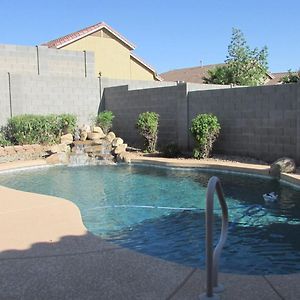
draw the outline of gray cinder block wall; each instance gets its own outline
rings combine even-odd
[[[142,138],[138,135],[135,125],[138,114],[145,111],[154,111],[160,114],[159,142],[161,146],[171,143],[176,143],[184,150],[191,150],[194,142],[188,131],[192,118],[201,113],[213,113],[217,115],[220,121],[222,128],[220,137],[215,146],[215,152],[228,154],[245,155],[271,161],[283,156],[291,156],[300,164],[300,84],[272,86],[234,88],[220,86],[187,84],[178,84],[174,82],[156,82],[123,80],[94,77],[94,53],[49,49],[45,47],[33,47],[9,45],[0,45],[0,125],[4,125],[10,116],[28,113],[40,114],[59,113],[73,113],[77,115],[80,123],[90,123],[91,115],[96,115],[99,110],[104,109],[112,110],[115,114],[114,130],[130,144],[137,146],[142,146]]]
[[[168,87],[133,90],[128,90],[128,86],[115,87],[105,89],[104,93],[105,105],[105,109],[110,110],[115,114],[114,129],[118,134],[120,136],[125,138],[125,141],[132,145],[140,147],[144,142],[136,130],[135,125],[139,114],[146,111],[154,111],[160,115],[159,140],[160,145],[171,143],[177,143],[182,147],[186,146],[187,140],[186,130],[181,130],[182,125],[186,127],[186,115],[180,113],[178,116],[178,112],[184,111],[183,112],[187,113],[186,104],[186,85],[180,85]]]
[[[37,52],[36,47],[28,46],[22,46],[12,45],[0,44],[0,72],[5,72],[26,73],[37,74],[38,70],[37,59]]]
[[[31,75],[25,76],[18,74],[11,74],[11,89],[12,107],[13,115],[28,114],[35,114],[70,113],[78,116],[79,123],[91,123],[90,118],[96,115],[99,107],[99,82],[97,78],[81,78],[61,76],[52,76],[54,77]]]
[[[141,89],[149,87],[157,87],[175,85],[177,83],[171,82],[136,81],[104,78],[104,77],[96,78],[94,73],[95,63],[94,53],[90,52],[85,52],[51,49],[44,46],[32,46],[0,45],[0,125],[6,124],[8,118],[15,115],[29,113],[44,114],[48,113],[67,112],[74,113],[78,115],[80,123],[85,123],[90,122],[91,115],[96,115],[101,109],[101,101],[103,90],[107,87],[113,86],[128,85],[130,89]]]
[[[189,113],[190,119],[194,118],[198,113],[214,113],[218,118],[222,127],[220,136],[215,146],[215,150],[220,153],[241,155],[259,158],[268,161],[272,161],[283,156],[295,157],[299,162],[300,158],[297,148],[298,133],[297,122],[299,114],[297,114],[297,93],[299,89],[299,85],[287,85],[253,87],[233,89],[196,92],[189,93]]]
[[[87,77],[94,76],[94,52],[85,52],[51,49],[44,46],[28,46],[8,45],[0,44],[0,72],[9,72],[15,74],[35,74],[55,76],[62,76],[64,75],[72,77]]]
[[[177,84],[176,82],[160,81],[153,81],[135,80],[117,79],[101,77],[102,88],[121,86],[128,85],[128,90],[133,90],[151,88],[155,88],[171,86],[176,86]]]
[[[10,116],[10,104],[9,85],[9,75],[8,73],[0,72],[0,127],[6,123],[6,121]]]
[[[300,164],[300,84],[222,89],[214,90],[207,90],[189,91],[187,83],[179,86],[131,91],[126,87],[113,87],[105,90],[105,108],[113,111],[117,117],[114,128],[125,140],[136,146],[141,146],[141,140],[134,126],[139,112],[154,111],[161,115],[158,141],[160,145],[165,145],[171,142],[176,142],[184,151],[193,149],[194,142],[188,131],[192,119],[199,113],[212,113],[217,115],[222,127],[220,136],[215,146],[215,151],[219,153],[248,156],[268,161],[272,161],[283,156],[289,156],[295,158]]]
[[[208,85],[170,82],[126,81],[106,79],[102,80],[105,93],[102,100],[104,102],[103,109],[112,110],[116,116],[114,123],[114,128],[120,136],[124,136],[129,143],[138,147],[142,147],[142,140],[135,127],[138,116],[141,112],[150,111],[154,111],[160,115],[159,128],[159,145],[163,146],[171,143],[175,143],[185,150],[187,149],[189,141],[188,122],[188,106],[187,95],[189,91],[211,89],[220,89],[221,86]],[[222,88],[230,88],[229,85]],[[124,86],[119,87],[122,83]]]

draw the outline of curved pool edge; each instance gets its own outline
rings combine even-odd
[[[264,165],[254,164],[235,162],[225,161],[199,160],[200,161],[192,160],[178,159],[155,157],[150,157],[140,156],[138,157],[134,157],[130,160],[132,164],[145,164],[149,165],[176,168],[206,169],[209,169],[219,171],[239,173],[243,174],[256,175],[268,178],[272,178],[269,174],[269,165]],[[294,174],[282,173],[280,181],[282,182],[300,188],[300,174],[296,173]]]
[[[184,267],[178,264],[165,261],[111,244],[88,232],[83,223],[79,209],[74,203],[68,200],[61,198],[20,191],[0,186],[1,204],[0,233],[2,238],[1,246],[5,244],[3,237],[7,237],[7,244],[0,251],[0,262],[7,262],[9,266],[9,271],[2,267],[0,277],[10,280],[6,272],[15,272],[16,281],[10,281],[9,288],[20,286],[20,276],[24,276],[28,281],[28,276],[32,276],[31,289],[36,293],[40,285],[34,290],[34,279],[37,275],[31,271],[36,266],[36,273],[44,272],[39,265],[42,257],[49,262],[52,258],[54,253],[41,247],[32,257],[29,275],[26,271],[18,269],[19,260],[27,260],[20,253],[29,249],[34,249],[35,245],[44,244],[55,244],[67,237],[80,238],[89,235],[89,239],[64,244],[58,256],[63,258],[63,264],[69,264],[68,257],[60,254],[67,253],[77,256],[78,261],[84,260],[84,264],[94,264],[95,256],[86,261],[87,253],[92,252],[100,261],[104,259],[103,264],[110,262],[110,269],[94,275],[102,280],[112,279],[105,285],[105,289],[113,291],[115,287],[113,283],[116,279],[124,289],[122,293],[133,300],[138,293],[145,295],[145,284],[149,289],[147,299],[157,299],[157,294],[152,296],[153,290],[164,298],[181,299],[194,299],[204,291],[205,280],[205,274],[203,270]],[[252,275],[240,275],[228,273],[220,273],[220,282],[224,284],[226,289],[221,299],[300,299],[300,288],[296,283],[300,281],[300,274],[258,276]],[[171,167],[192,167],[191,163],[176,162],[176,164],[168,160],[164,163],[159,159],[139,159],[132,159],[133,163],[145,162],[165,165]],[[17,170],[21,168],[28,168],[41,166],[45,167],[50,166],[43,162],[32,161],[25,164],[23,162],[11,164],[11,168],[6,165],[5,170]],[[127,273],[141,273],[137,278],[137,287],[133,290],[120,273],[120,269]],[[78,264],[78,269],[73,273],[75,283],[85,267],[85,265]],[[216,164],[193,163],[193,167],[217,168]],[[117,254],[109,260],[105,259],[108,250]],[[56,290],[59,283],[54,284],[50,283],[46,288]],[[65,287],[59,291],[67,295],[72,292]],[[59,270],[69,277],[68,270]],[[132,265],[127,262],[133,259],[135,263]],[[84,291],[86,296],[91,291]],[[97,285],[98,291],[104,293]],[[81,248],[74,254],[76,248]],[[14,250],[19,250],[16,256]],[[30,300],[30,293],[26,295]],[[262,175],[266,175],[262,169]],[[73,264],[70,268],[76,268]],[[105,245],[99,247],[100,243]],[[30,201],[30,208],[27,201]]]
[[[0,165],[0,172],[11,171],[20,170],[30,168],[44,167],[48,167],[51,165],[47,164],[46,160],[40,159],[36,160],[18,161],[2,163]]]

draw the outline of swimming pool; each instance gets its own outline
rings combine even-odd
[[[221,179],[229,209],[230,223],[229,236],[221,257],[220,271],[250,274],[279,274],[300,272],[300,191],[274,180],[251,176],[213,171],[161,168],[137,165],[114,165],[116,166],[56,167],[5,173],[0,174],[0,184],[21,190],[58,196],[71,200],[80,208],[84,223],[88,230],[115,243],[144,253],[190,266],[204,267],[204,256],[205,248],[204,241],[205,201],[206,185],[210,177],[214,175]],[[271,205],[265,204],[262,195],[272,191],[279,195],[278,203]],[[220,228],[220,208],[216,206],[216,229]]]

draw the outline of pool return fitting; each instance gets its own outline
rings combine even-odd
[[[228,228],[228,210],[227,206],[220,181],[218,177],[212,176],[208,183],[206,195],[206,292],[198,297],[201,300],[215,300],[220,299],[218,294],[224,290],[223,286],[218,284],[218,274],[219,258],[223,247],[225,243],[227,238]],[[213,223],[214,215],[213,217],[214,203],[214,194],[216,190],[218,198],[221,207],[222,213],[222,221],[221,232],[219,240],[214,250],[213,249]]]

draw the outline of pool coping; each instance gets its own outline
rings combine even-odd
[[[179,168],[191,168],[208,169],[220,171],[239,173],[246,174],[257,175],[269,178],[273,178],[269,174],[270,165],[261,165],[257,164],[236,162],[216,160],[211,160],[179,159],[155,157],[138,156],[138,157],[131,157],[131,163],[136,164],[145,164],[159,166]],[[282,173],[280,180],[285,183],[293,185],[300,188],[300,173]]]
[[[0,263],[7,264],[8,268],[2,272],[11,272],[15,269],[16,279],[9,279],[7,273],[0,273],[1,277],[8,281],[9,287],[16,290],[20,282],[24,279],[16,266],[21,262],[25,264],[28,260],[28,250],[32,258],[31,265],[42,273],[47,271],[40,271],[41,256],[45,261],[53,260],[53,250],[43,248],[36,250],[35,245],[44,244],[51,245],[58,244],[69,236],[73,236],[84,241],[74,247],[74,242],[59,247],[57,256],[69,267],[66,255],[77,255],[78,262],[87,257],[87,251],[103,261],[101,266],[105,266],[108,253],[113,258],[109,262],[112,267],[107,273],[100,274],[95,270],[95,277],[99,277],[103,281],[111,277],[105,287],[94,287],[109,299],[117,292],[113,282],[119,279],[124,299],[137,299],[146,284],[150,291],[143,295],[145,299],[193,299],[204,291],[204,284],[205,272],[199,269],[186,267],[142,254],[113,245],[89,233],[83,225],[79,209],[73,202],[60,198],[31,193],[0,187],[0,203],[3,203],[3,196],[16,200],[14,202],[6,201],[6,213],[10,213],[10,218],[6,218],[6,228],[10,228],[13,220],[20,219],[27,214],[29,210],[32,215],[31,219],[25,218],[23,226],[18,228],[20,241],[25,242],[26,250],[23,246],[15,252],[8,249],[0,252]],[[300,274],[257,276],[220,273],[220,280],[226,285],[226,290],[222,295],[221,299],[300,299],[300,289],[296,284],[300,279]],[[133,158],[131,163],[144,163],[169,167],[198,168],[209,168],[218,169],[216,162],[179,162],[172,159],[150,158]],[[0,166],[0,171],[19,170],[26,168],[50,167],[43,159],[38,161],[16,162]],[[247,166],[241,165],[227,167],[223,163],[221,169],[227,171],[243,172],[267,176],[267,166],[253,167],[251,172]],[[128,284],[119,270],[136,277],[137,283],[136,290],[127,289]],[[24,224],[33,223],[31,229],[31,238],[22,236],[24,232]],[[19,200],[23,197],[32,200],[32,206],[24,211],[24,203]],[[28,299],[35,298],[38,291],[35,285],[31,285]],[[285,180],[294,179],[289,183],[299,184],[299,179],[287,175]],[[80,271],[76,269],[73,275],[75,283]],[[66,297],[71,292],[67,288],[61,292]],[[91,258],[81,266],[81,270],[94,259]],[[39,217],[41,226],[35,231],[37,219]],[[128,266],[127,260],[135,260],[134,266]],[[18,296],[27,300],[22,290]],[[6,230],[7,238],[11,236],[11,230]],[[54,290],[60,283],[56,282],[53,286]],[[156,269],[153,271],[148,269],[150,265]],[[46,205],[41,206],[38,201],[42,201]],[[96,296],[90,295],[90,299],[96,299]],[[51,210],[51,215],[49,218],[49,210]],[[73,226],[68,226],[70,221]],[[18,243],[17,239],[12,243]],[[5,294],[6,298],[11,295]],[[1,232],[5,232],[5,227]]]

